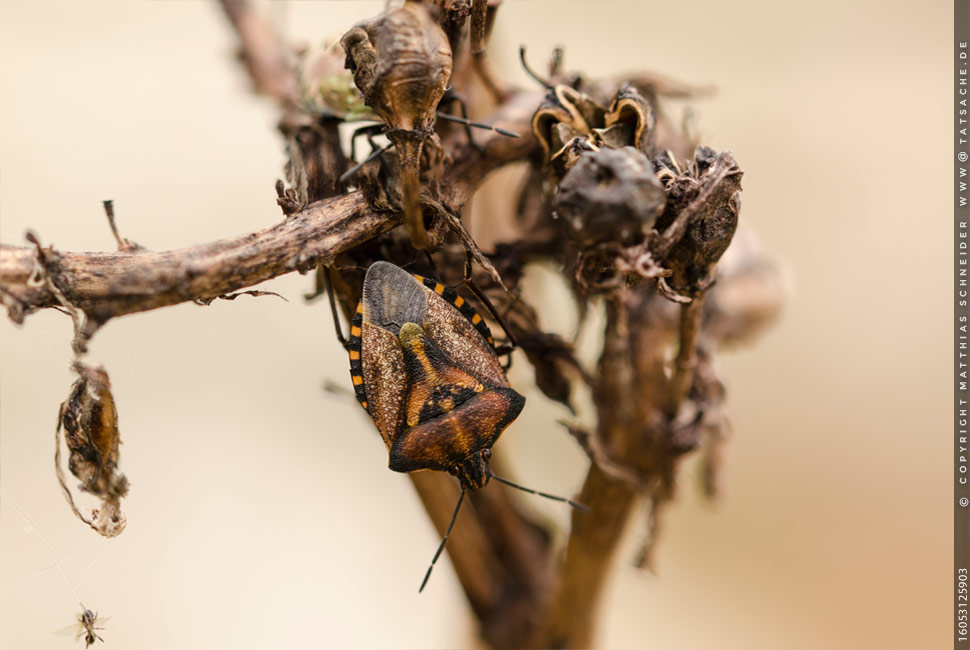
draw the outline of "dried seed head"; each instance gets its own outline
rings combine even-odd
[[[670,175],[669,159],[658,157],[655,163],[666,183],[668,194],[667,208],[657,224],[665,226],[673,222],[684,209],[695,212],[683,235],[661,262],[672,274],[665,280],[668,287],[681,295],[695,296],[704,291],[714,280],[714,267],[729,245],[737,228],[740,205],[741,178],[743,174],[730,152],[717,153],[708,147],[698,147],[686,172],[676,176]]]
[[[646,155],[651,155],[656,137],[656,120],[652,106],[637,90],[628,84],[624,84],[614,97],[604,118],[605,128],[595,130],[598,139],[602,145],[617,148],[625,146],[632,146]]]
[[[416,248],[428,248],[431,244],[427,238],[419,197],[419,176],[422,145],[430,134],[435,121],[435,112],[450,80],[452,65],[452,52],[445,33],[420,2],[409,0],[400,8],[385,12],[370,20],[358,24],[343,36],[341,43],[347,55],[346,66],[353,71],[356,85],[363,95],[365,104],[388,126],[387,135],[399,153],[404,210],[409,231]]]
[[[786,274],[780,262],[765,252],[751,231],[741,226],[736,232],[730,246],[718,263],[717,283],[710,289],[705,298],[704,317],[704,334],[721,347],[750,341],[768,327],[779,317],[788,290]]]
[[[658,216],[663,212],[666,199],[663,187],[654,173],[652,163],[641,153],[630,146],[619,149],[603,149],[583,154],[561,181],[554,205],[555,210],[568,236],[583,250],[608,242],[629,246],[639,243],[652,228]]]
[[[374,119],[373,115],[364,103],[363,99],[355,84],[354,75],[345,68],[346,55],[338,40],[332,39],[321,46],[302,55],[298,72],[302,100],[311,110],[320,112],[324,116],[350,121]]]
[[[400,8],[383,13],[372,19],[358,24],[343,36],[341,43],[347,55],[346,65],[354,74],[355,83],[363,95],[365,102],[389,127],[410,130],[428,130],[434,124],[434,113],[450,79],[452,64],[452,53],[445,34],[420,2],[410,0]]]
[[[656,135],[656,121],[652,105],[628,84],[624,84],[616,93],[608,108],[604,108],[588,95],[564,85],[557,86],[546,96],[534,115],[532,123],[533,131],[545,151],[547,161],[552,162],[553,175],[557,180],[562,178],[569,165],[564,170],[561,162],[557,165],[555,161],[567,154],[568,149],[577,149],[576,139],[583,141],[588,148],[619,148],[630,146],[647,155],[651,155]]]
[[[545,151],[546,160],[550,159],[570,140],[575,137],[590,137],[594,128],[604,126],[605,109],[592,98],[568,86],[562,85],[555,87],[543,100],[533,117],[532,124],[533,131]]]

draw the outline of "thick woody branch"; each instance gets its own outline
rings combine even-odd
[[[593,648],[594,627],[599,601],[611,571],[611,566],[626,524],[635,504],[639,501],[637,493],[631,486],[612,477],[595,464],[590,469],[578,498],[583,503],[592,504],[589,512],[577,511],[573,513],[571,530],[558,585],[549,610],[532,643],[532,647],[559,648]]]
[[[109,253],[76,253],[49,251],[42,270],[54,282],[70,303],[81,309],[94,321],[102,324],[113,317],[144,311],[192,300],[205,300],[250,286],[289,272],[313,268],[317,260],[325,259],[359,244],[394,226],[397,221],[395,215],[373,213],[360,194],[351,194],[313,204],[272,227],[239,237],[171,251],[134,250]],[[30,282],[39,260],[35,249],[3,244],[0,248],[0,280],[3,301],[12,320],[20,323],[25,314],[59,304],[45,284]]]
[[[169,251],[132,250],[107,253],[73,253],[51,250],[44,257],[43,271],[73,305],[83,310],[91,321],[99,325],[114,317],[189,301],[205,300],[250,286],[292,271],[306,271],[396,226],[401,218],[397,213],[373,212],[360,192],[315,202],[280,222],[261,231],[211,243]],[[528,130],[528,116],[539,100],[535,94],[514,95],[493,120],[525,136],[516,140],[495,134],[479,148],[465,147],[445,174],[443,201],[457,214],[490,171],[529,155],[537,145]],[[0,244],[0,298],[12,320],[21,323],[25,315],[41,309],[60,305],[46,284],[30,280],[37,273],[38,257],[35,248]]]

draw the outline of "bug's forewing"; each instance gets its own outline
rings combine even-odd
[[[369,410],[387,447],[391,446],[400,429],[407,378],[403,351],[397,336],[401,326],[408,322],[419,324],[425,318],[427,301],[424,287],[409,274],[393,264],[376,261],[367,271],[363,285],[361,338],[362,360],[362,373]]]
[[[396,336],[385,329],[370,323],[365,319],[362,326],[362,348],[367,351],[362,360],[362,371],[369,410],[388,449],[392,445],[397,434],[403,415],[403,403],[406,386],[405,364],[403,352]]]
[[[78,622],[72,624],[52,631],[51,634],[53,635],[65,637],[74,635],[78,640],[84,632],[84,626]]]
[[[469,320],[454,307],[434,292],[421,285],[427,295],[427,316],[422,325],[428,335],[457,365],[482,381],[487,387],[508,387],[509,383],[492,345],[487,342]]]
[[[409,322],[421,325],[425,319],[427,306],[426,288],[412,276],[401,268],[387,262],[379,261],[371,265],[366,273],[363,288],[363,320],[388,331],[396,337],[402,325]]]

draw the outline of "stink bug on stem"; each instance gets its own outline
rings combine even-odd
[[[462,492],[450,523],[422,584],[423,589],[452,529],[466,491],[483,488],[491,478],[528,492],[585,508],[569,500],[525,488],[492,474],[489,463],[491,449],[505,428],[520,414],[526,399],[510,387],[487,324],[471,305],[451,289],[431,279],[414,276],[391,263],[380,261],[368,268],[347,345],[352,379],[357,399],[373,419],[389,451],[389,468],[402,473],[425,470],[447,471],[458,478]]]

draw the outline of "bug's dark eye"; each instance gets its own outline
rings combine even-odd
[[[457,476],[459,472],[459,468],[456,464],[448,470],[450,475]]]
[[[483,452],[483,456],[486,460],[490,459],[492,455],[492,451],[491,448],[486,448]]]

